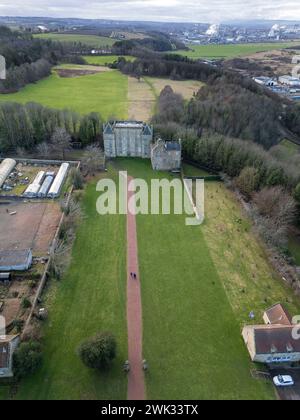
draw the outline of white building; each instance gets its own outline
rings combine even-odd
[[[284,76],[279,77],[279,83],[280,83],[287,86],[292,87],[300,87],[300,79],[298,78],[293,77],[288,75],[284,75]]]
[[[253,79],[257,84],[268,87],[273,87],[278,85],[278,83],[274,80],[268,77],[254,77]]]

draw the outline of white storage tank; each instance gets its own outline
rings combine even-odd
[[[6,180],[17,164],[15,160],[11,159],[5,159],[1,162],[0,167],[0,187],[1,189]]]
[[[38,193],[38,197],[41,198],[46,198],[49,191],[54,178],[53,176],[47,176],[44,181]]]
[[[67,163],[63,163],[60,168],[57,174],[48,194],[49,199],[50,198],[55,198],[59,197],[62,188],[64,183],[67,176],[70,165]]]

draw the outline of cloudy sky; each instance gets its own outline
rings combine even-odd
[[[184,0],[0,0],[0,15],[15,16],[40,16],[63,17],[100,18],[131,20],[179,21],[204,22],[218,22],[236,19],[283,19],[300,20],[300,0]]]

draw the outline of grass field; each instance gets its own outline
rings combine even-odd
[[[289,242],[289,249],[291,253],[294,258],[297,265],[300,266],[300,241],[299,237],[297,237],[291,236]]]
[[[35,38],[46,39],[50,39],[54,41],[65,42],[75,42],[84,44],[94,48],[101,47],[111,46],[117,41],[108,37],[102,37],[95,35],[86,35],[74,34],[52,33],[46,33],[44,34],[38,34],[34,35]]]
[[[177,51],[182,55],[186,56],[192,59],[198,59],[202,58],[215,59],[227,58],[228,59],[236,57],[244,56],[258,52],[285,48],[292,47],[299,44],[290,42],[291,43],[262,43],[254,44],[222,45],[187,45],[191,51]]]
[[[296,153],[300,153],[300,146],[294,143],[289,140],[285,139],[286,140],[281,141],[280,145],[284,146],[289,153],[290,155],[294,155]]]
[[[250,362],[240,334],[240,325],[230,305],[215,263],[212,258],[202,227],[187,227],[183,216],[145,216],[139,215],[138,220],[139,257],[141,269],[144,328],[144,355],[151,366],[147,378],[148,398],[153,399],[269,399],[274,398],[272,386],[268,383],[253,380],[250,373]],[[135,160],[118,160],[118,168],[126,168],[131,175],[149,180],[153,177],[169,176],[160,172],[154,174],[148,162]]]
[[[160,97],[159,96],[161,92],[167,85],[171,87],[175,93],[181,94],[184,99],[188,100],[192,98],[194,94],[198,92],[201,87],[204,86],[204,83],[194,80],[187,80],[177,81],[169,79],[149,77],[146,77],[145,79],[147,83],[151,86],[154,92],[156,97]]]
[[[50,305],[50,318],[45,328],[44,350],[45,349],[43,366],[37,373],[22,383],[16,398],[40,400],[45,399],[108,399],[125,399],[127,390],[127,380],[122,370],[122,365],[127,356],[127,347],[125,297],[126,278],[125,223],[125,216],[99,216],[96,211],[96,185],[93,181],[88,187],[84,198],[85,218],[78,232],[73,254],[71,266],[65,278],[60,282],[52,285],[47,295],[47,300]],[[118,343],[118,356],[112,371],[108,374],[98,374],[84,367],[76,354],[76,350],[81,341],[103,330],[112,332],[116,335]]]
[[[46,106],[61,109],[68,108],[82,114],[86,114],[92,112],[98,112],[105,118],[115,115],[119,118],[127,118],[128,106],[128,78],[116,70],[92,75],[70,78],[61,78],[54,72],[51,76],[36,83],[28,85],[17,93],[5,95],[0,93],[0,102],[6,101],[23,103],[36,102]]]
[[[85,56],[83,57],[86,61],[88,64],[95,65],[104,65],[111,64],[118,60],[119,57],[123,57],[124,58],[128,61],[134,61],[136,58],[132,56],[123,56],[109,55],[107,56]]]
[[[128,98],[129,102],[128,107],[128,113],[129,119],[142,121],[149,122],[155,112],[156,108],[156,101],[157,97],[152,88],[152,86],[147,83],[144,78],[139,80],[133,77],[128,77]]]
[[[262,247],[251,232],[249,221],[241,215],[241,209],[233,194],[218,182],[206,183],[206,219],[203,225],[196,227],[186,227],[185,216],[172,215],[166,216],[137,216],[137,221],[142,290],[144,333],[144,356],[149,362],[150,370],[146,377],[148,399],[275,399],[271,383],[253,379],[250,372],[252,365],[240,334],[242,325],[249,322],[248,315],[251,310],[255,311],[257,324],[262,322],[262,310],[279,301],[284,302],[293,314],[298,313],[298,307],[291,291],[285,288],[268,264]],[[47,298],[50,309],[50,318],[45,328],[45,359],[41,370],[23,382],[16,397],[20,399],[118,399],[126,397],[126,380],[121,371],[122,361],[127,359],[125,301],[126,256],[124,216],[98,216],[95,207],[98,195],[93,181],[87,188],[84,203],[86,217],[78,232],[71,266],[63,281],[51,286]],[[111,375],[100,376],[83,367],[76,354],[76,349],[81,340],[103,329],[113,331],[119,339],[119,354]],[[117,159],[109,170],[109,176],[115,179],[117,170],[127,170],[130,175],[150,181],[154,177],[169,177],[164,173],[153,173],[149,161],[134,159]],[[196,168],[185,166],[185,173],[196,175],[204,173]],[[5,398],[6,391],[0,391],[0,397]]]

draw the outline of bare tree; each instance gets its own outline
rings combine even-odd
[[[65,160],[65,151],[70,149],[71,140],[72,140],[70,135],[69,134],[64,128],[56,128],[53,133],[51,137],[51,145],[54,152],[58,152],[62,159],[63,160]]]
[[[105,165],[105,160],[103,152],[99,147],[93,146],[91,146],[86,149],[86,151],[82,160],[82,164],[81,166],[85,175],[95,175],[95,173],[103,169]]]
[[[51,148],[49,144],[45,142],[42,143],[38,145],[36,150],[39,157],[49,159],[47,158],[51,158]]]
[[[272,219],[273,224],[278,228],[292,224],[295,220],[297,212],[297,206],[296,202],[292,196],[286,191],[281,187],[275,187],[271,188],[265,188],[259,192],[255,194],[253,200],[255,205],[257,209],[261,215],[267,218]]]

